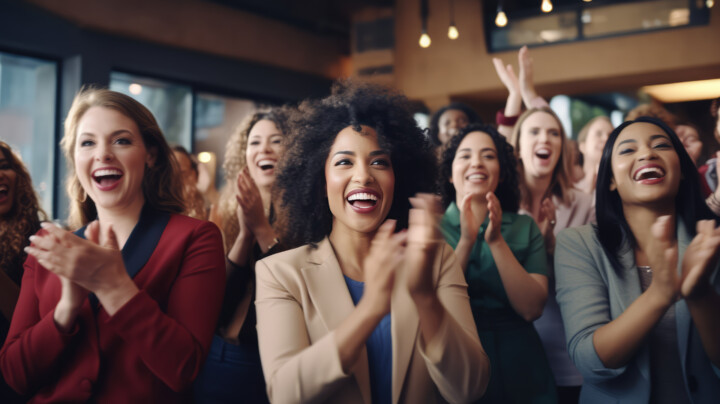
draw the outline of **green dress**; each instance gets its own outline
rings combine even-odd
[[[491,375],[487,392],[478,403],[556,403],[557,399],[554,379],[540,339],[531,322],[527,322],[514,311],[507,296],[490,249],[483,238],[490,219],[486,219],[481,227],[469,259],[466,275],[471,306],[480,340],[491,362]],[[511,213],[502,213],[501,233],[513,253],[528,273],[547,274],[547,257],[542,236],[532,217]],[[441,224],[442,231],[448,243],[455,249],[461,236],[460,215],[457,205],[453,201],[446,211]]]

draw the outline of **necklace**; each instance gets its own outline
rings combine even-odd
[[[647,273],[652,273],[652,268],[649,266],[640,266],[638,265],[637,267],[638,269]]]

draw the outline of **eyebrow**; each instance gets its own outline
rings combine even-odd
[[[497,153],[496,149],[490,147],[487,147],[482,149],[481,148],[480,152],[484,152],[491,151]],[[462,152],[470,152],[472,151],[471,148],[462,148],[457,151],[457,153]]]
[[[278,136],[283,136],[282,133],[274,133],[267,136],[268,137],[270,138]],[[261,138],[262,136],[257,134],[249,137],[249,139],[257,138]]]
[[[653,135],[650,137],[650,141],[652,141],[661,138],[663,139],[670,140],[668,136],[660,134],[655,134],[657,135]],[[633,143],[637,143],[637,141],[633,139],[627,139],[618,143],[618,147],[623,144],[633,142]]]
[[[369,153],[369,156],[374,157],[374,156],[383,155],[390,155],[388,154],[390,153],[385,150],[377,150]],[[340,155],[348,155],[355,156],[356,154],[355,152],[351,151],[339,151],[335,153],[334,152],[333,156]]]
[[[110,137],[113,137],[119,135],[123,133],[133,134],[134,133],[127,129],[121,129],[115,131],[110,134]],[[82,132],[78,137],[84,136],[88,136],[95,137],[96,135],[92,133],[88,132]]]

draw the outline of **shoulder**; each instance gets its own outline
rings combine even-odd
[[[285,271],[302,266],[307,264],[311,257],[315,255],[318,251],[318,248],[308,244],[303,246],[277,253],[258,261],[258,266],[261,263],[273,272],[277,270],[281,271]]]
[[[502,219],[502,223],[503,233],[505,237],[509,236],[522,238],[531,237],[535,234],[539,234],[540,232],[535,220],[529,215],[519,213],[503,212]]]
[[[582,242],[586,244],[600,246],[599,240],[596,233],[595,225],[591,224],[587,224],[585,225],[563,229],[557,234],[557,243],[573,243]]]
[[[216,224],[212,222],[191,217],[179,214],[171,214],[167,225],[165,231],[199,232],[207,232],[220,234],[219,230]]]

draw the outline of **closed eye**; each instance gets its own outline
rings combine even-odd
[[[623,155],[628,154],[634,152],[634,149],[630,148],[624,148],[626,149],[621,149],[618,154]]]
[[[344,158],[343,159],[337,160],[334,165],[334,166],[351,165],[352,165],[352,161],[351,163],[350,159]]]
[[[84,147],[93,146],[95,143],[93,141],[89,140],[84,140],[80,142],[80,147]]]
[[[372,162],[371,165],[378,165],[388,167],[390,166],[390,162],[386,159],[377,159]]]

